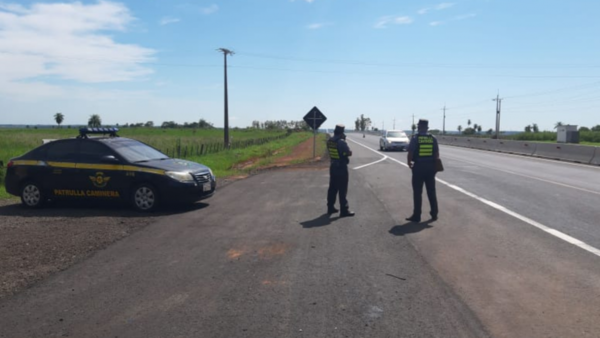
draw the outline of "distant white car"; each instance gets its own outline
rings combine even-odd
[[[384,151],[385,150],[401,150],[403,151],[408,149],[409,139],[407,135],[404,131],[394,130],[388,130],[390,131],[385,131],[380,139],[379,146],[380,144],[380,150]]]

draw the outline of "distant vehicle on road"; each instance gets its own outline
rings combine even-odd
[[[139,211],[153,211],[161,204],[169,202],[182,203],[192,203],[212,196],[216,187],[215,177],[211,169],[201,164],[185,160],[171,158],[151,146],[136,140],[117,136],[117,128],[81,128],[79,137],[52,141],[44,144],[22,156],[10,160],[7,166],[5,186],[8,193],[21,197],[22,202],[26,207],[35,208],[41,207],[49,200],[61,199],[82,200],[111,200],[128,202]],[[88,137],[95,134],[103,134],[99,137]]]
[[[380,150],[384,151],[391,150],[399,150],[403,151],[408,149],[409,139],[405,132],[400,130],[387,130],[389,131],[384,131],[379,143],[380,147]]]

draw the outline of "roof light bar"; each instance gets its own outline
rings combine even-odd
[[[120,130],[117,128],[112,127],[110,128],[98,128],[86,127],[84,128],[80,128],[79,130],[81,138],[82,137],[87,137],[87,135],[104,135],[108,134],[111,136],[118,136],[116,133]]]

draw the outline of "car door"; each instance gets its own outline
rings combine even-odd
[[[123,170],[122,158],[110,148],[99,141],[87,139],[82,139],[79,148],[79,153],[77,167],[80,173],[77,185],[83,189],[87,198],[94,199],[119,199],[123,197],[127,187],[125,173]]]
[[[51,142],[43,152],[44,164],[41,174],[43,181],[43,188],[47,191],[50,198],[76,197],[81,197],[81,192],[77,190],[75,179],[77,172],[76,166],[78,145],[78,140],[74,139],[62,140]]]

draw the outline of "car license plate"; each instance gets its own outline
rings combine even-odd
[[[212,187],[211,188],[211,184],[209,181],[208,183],[204,183],[203,186],[203,190],[204,192],[209,191],[210,191]]]

